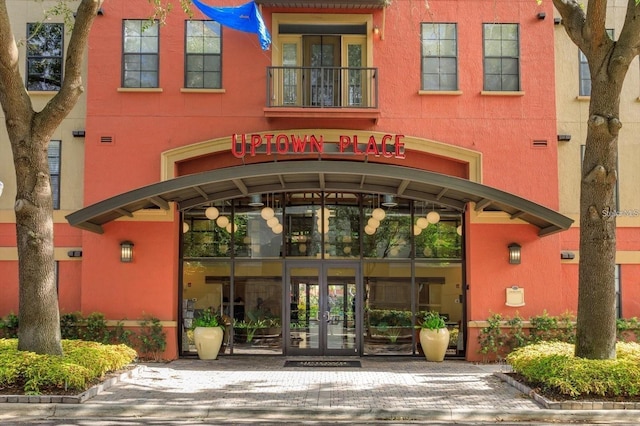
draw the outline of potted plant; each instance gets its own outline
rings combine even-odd
[[[209,309],[205,309],[193,320],[194,334],[194,340],[198,355],[200,359],[216,359],[220,350],[223,341],[224,331],[221,319]]]
[[[438,312],[430,311],[425,313],[422,321],[420,325],[420,342],[427,361],[434,361],[439,362],[443,361],[449,342],[449,332],[446,326],[445,318],[441,316]]]

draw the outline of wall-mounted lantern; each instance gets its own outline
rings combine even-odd
[[[133,261],[133,250],[134,244],[130,241],[125,241],[120,243],[121,251],[121,262],[125,263],[129,263]]]
[[[521,247],[519,244],[515,243],[511,243],[508,247],[509,253],[509,263],[512,264],[520,264],[521,262]]]

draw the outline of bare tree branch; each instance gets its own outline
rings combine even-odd
[[[553,0],[553,4],[560,14],[562,18],[562,22],[565,29],[571,40],[584,52],[588,47],[588,40],[585,36],[586,16],[585,12],[578,1],[574,0]]]
[[[17,45],[15,41],[9,19],[5,0],[0,0],[0,51],[7,53],[0,56],[0,102],[4,111],[7,127],[13,126],[17,117],[23,118],[33,115],[30,98],[27,93],[21,76],[19,70],[19,54]]]
[[[60,90],[36,117],[37,124],[44,126],[41,130],[47,133],[54,130],[73,108],[84,89],[82,85],[82,63],[91,27],[103,0],[82,0],[77,9],[76,19],[67,50],[65,65],[65,76]]]

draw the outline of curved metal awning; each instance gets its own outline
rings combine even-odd
[[[170,202],[176,202],[180,211],[216,201],[266,193],[326,191],[331,192],[357,192],[377,194],[390,194],[406,198],[431,202],[462,211],[468,202],[474,202],[476,211],[504,211],[513,219],[520,219],[538,227],[540,237],[570,228],[573,220],[546,207],[506,192],[474,182],[433,172],[384,164],[347,161],[305,161],[295,161],[262,163],[225,168],[176,178],[156,183],[109,198],[70,214],[66,218],[71,225],[92,232],[103,233],[102,225],[125,216],[132,217],[134,212],[142,209],[157,208],[168,210]]]

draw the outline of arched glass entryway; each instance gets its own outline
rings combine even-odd
[[[419,353],[414,326],[424,311],[435,310],[446,316],[453,335],[449,350],[450,355],[464,355],[463,330],[464,317],[462,216],[460,211],[446,206],[385,195],[344,192],[289,192],[265,194],[199,205],[183,212],[181,301],[182,305],[182,353],[194,353],[189,324],[201,310],[210,308],[225,314],[227,321],[226,353],[243,354],[266,353],[308,355],[410,355]]]

